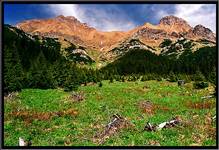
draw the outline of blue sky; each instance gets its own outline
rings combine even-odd
[[[145,22],[149,22],[153,24],[157,24],[162,17],[169,15],[174,15],[180,17],[184,19],[192,26],[199,24],[201,24],[209,28],[215,32],[216,28],[216,4],[4,4],[4,23],[14,25],[22,21],[29,19],[40,19],[51,18],[59,15],[70,16],[74,16],[80,21],[98,29],[102,31],[117,31],[115,30],[126,31],[132,29],[137,26],[144,24]]]

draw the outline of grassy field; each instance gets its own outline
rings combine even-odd
[[[146,146],[150,145],[171,146],[197,146],[201,145],[208,146],[216,146],[216,122],[211,119],[216,113],[216,97],[203,100],[200,97],[208,95],[215,89],[211,87],[199,90],[193,88],[192,83],[188,83],[183,87],[178,87],[176,83],[164,81],[128,82],[116,82],[110,83],[104,80],[102,88],[97,85],[81,86],[78,91],[84,94],[84,100],[80,101],[76,101],[71,97],[72,92],[65,92],[61,89],[50,89],[46,90],[36,89],[23,89],[16,97],[4,99],[4,146],[17,146],[19,137],[26,139],[30,138],[32,142],[32,146],[95,146],[99,145],[112,146]],[[113,135],[109,135],[105,142],[101,144],[95,142],[94,137],[97,133],[101,132],[110,121],[112,115],[117,113],[126,118],[130,125],[126,127],[116,131]],[[182,124],[169,128],[154,132],[144,131],[144,127],[148,121],[152,124],[158,124],[171,119],[177,116],[181,118]],[[147,110],[141,107],[141,103],[148,100],[153,104],[153,109]]]

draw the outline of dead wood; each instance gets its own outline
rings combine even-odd
[[[131,125],[126,118],[125,118],[118,114],[114,114],[112,117],[111,121],[107,124],[102,132],[98,133],[94,136],[93,142],[95,143],[102,144],[111,136],[120,131],[121,129],[129,127]]]
[[[163,129],[164,128],[170,128],[175,127],[175,126],[180,124],[181,122],[181,118],[177,116],[178,117],[176,117],[169,121],[161,123],[158,125],[151,125],[151,123],[147,122],[146,126],[144,128],[145,131],[158,131]]]

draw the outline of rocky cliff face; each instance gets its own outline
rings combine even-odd
[[[212,42],[216,42],[216,35],[209,29],[201,25],[197,25],[193,29],[184,19],[173,16],[167,16],[161,19],[158,25],[154,25],[147,23],[139,27],[137,27],[132,30],[125,32],[116,31],[112,32],[105,32],[99,31],[89,26],[85,23],[82,23],[72,16],[68,16],[66,17],[61,15],[54,18],[49,19],[33,20],[28,20],[17,24],[17,27],[23,30],[28,33],[33,34],[52,37],[63,38],[73,43],[79,44],[84,46],[90,49],[93,49],[101,51],[108,51],[112,50],[112,48],[116,46],[126,39],[131,38],[138,39],[146,45],[150,46],[155,47],[160,45],[164,39],[170,39],[174,41],[181,37],[193,40],[197,40],[204,39]]]

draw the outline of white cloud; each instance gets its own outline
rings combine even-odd
[[[163,10],[158,11],[157,16],[157,17],[161,18],[167,15],[173,15],[182,18],[187,21],[190,25],[194,27],[196,25],[200,24],[206,27],[211,29],[214,32],[216,32],[216,5],[214,4],[177,4],[176,6],[175,4],[175,9],[173,13],[167,13],[167,11]]]
[[[115,5],[111,5],[108,7],[100,8],[102,7],[96,7],[96,5],[90,5],[70,4],[48,4],[48,11],[53,14],[56,15],[73,16],[77,18],[80,22],[86,23],[92,27],[102,31],[115,31],[117,30],[122,31],[126,31],[132,29],[137,26],[134,19],[129,18],[128,14],[124,13],[122,9],[119,8]],[[151,5],[151,9],[154,13],[154,19],[160,19],[165,16],[169,15],[173,15],[182,18],[187,21],[190,25],[194,27],[196,25],[201,24],[210,29],[214,32],[216,31],[216,4],[177,4],[175,5]],[[143,10],[148,10],[148,8],[144,8]]]
[[[99,30],[104,31],[126,31],[131,29],[135,27],[136,26],[134,22],[131,22],[127,16],[119,9],[115,7],[112,8],[114,9],[109,12],[111,12],[110,15],[108,10],[108,12],[102,9],[95,9],[91,7],[93,6],[87,7],[83,7],[79,5],[75,4],[49,4],[48,7],[48,11],[53,14],[56,15],[73,16],[77,18],[78,20],[91,26],[94,27]],[[117,13],[111,13],[114,11],[119,12]]]

